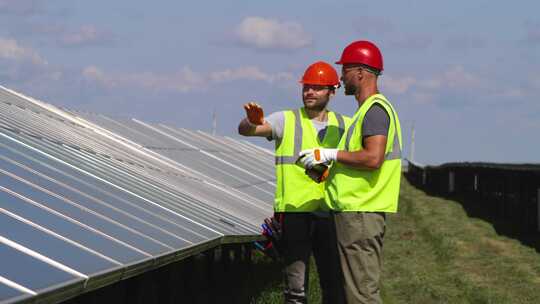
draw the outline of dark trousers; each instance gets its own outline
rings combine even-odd
[[[309,264],[309,256],[313,253],[318,271],[322,294],[322,303],[343,303],[343,297],[338,254],[336,248],[335,231],[328,213],[284,213],[283,218],[283,234],[282,251],[284,263],[284,274],[285,288],[284,293],[285,303],[307,303]]]

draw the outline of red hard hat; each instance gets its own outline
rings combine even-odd
[[[336,64],[362,64],[376,69],[379,71],[383,71],[383,58],[381,53],[379,49],[376,45],[369,41],[355,41],[347,46],[343,51],[341,58]]]
[[[327,63],[322,61],[318,61],[309,66],[306,70],[300,82],[300,83],[305,84],[319,85],[338,86],[340,84],[338,75],[335,69],[331,65]]]

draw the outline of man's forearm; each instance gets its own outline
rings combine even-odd
[[[363,149],[355,152],[339,151],[337,155],[337,160],[341,163],[354,168],[362,170],[378,170],[382,165],[385,158],[385,149],[387,141],[387,137],[383,135],[374,135],[363,138]]]
[[[272,134],[272,129],[270,124],[266,123],[266,122],[261,125],[257,125],[250,123],[250,121],[246,118],[240,122],[240,123],[238,127],[238,131],[240,135],[247,136],[270,137]]]
[[[371,152],[367,150],[363,150],[354,152],[350,152],[341,150],[337,154],[337,161],[343,164],[357,169],[366,170],[375,170],[380,168],[384,159],[380,157],[379,153]]]

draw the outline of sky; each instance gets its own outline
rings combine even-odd
[[[187,1],[171,0],[153,1],[0,0],[0,85],[65,108],[164,123],[184,128],[211,131],[214,110],[217,116],[217,134],[238,138],[237,125],[244,116],[242,104],[251,101],[260,102],[266,113],[301,107],[301,88],[298,82],[307,66],[316,61],[336,62],[345,46],[356,40],[372,40],[383,52],[385,69],[379,80],[380,90],[396,108],[402,124],[405,156],[410,157],[411,128],[415,129],[415,161],[426,164],[466,161],[525,163],[540,163],[540,1],[394,1],[239,1]],[[331,109],[352,116],[357,107],[356,101],[339,90],[330,103]],[[252,142],[271,149],[273,144],[256,137]]]

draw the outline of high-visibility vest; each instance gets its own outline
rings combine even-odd
[[[350,119],[334,112],[328,112],[328,118],[325,136],[321,142],[311,120],[303,108],[295,110],[284,111],[284,130],[282,139],[276,142],[275,158],[276,186],[274,209],[277,212],[308,212],[320,210],[325,210],[324,197],[324,182],[319,184],[310,179],[305,173],[305,169],[300,165],[296,164],[299,152],[303,150],[317,147],[336,148]]]
[[[338,149],[352,152],[362,150],[362,125],[366,114],[373,104],[378,104],[384,108],[388,114],[390,122],[387,137],[387,142],[385,150],[385,160],[378,170],[361,170],[336,162],[332,165],[329,176],[326,182],[325,201],[328,208],[337,211],[395,212],[397,212],[401,172],[401,156],[402,144],[400,123],[396,112],[393,107],[382,94],[375,94],[366,99],[352,118],[352,123],[338,145]]]

